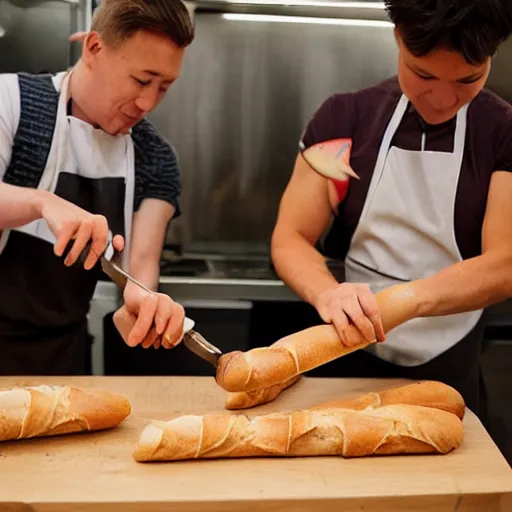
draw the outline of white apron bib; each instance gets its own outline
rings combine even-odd
[[[374,293],[398,283],[428,277],[462,260],[456,241],[454,229],[454,212],[456,195],[464,149],[466,126],[467,105],[462,108],[457,115],[453,153],[426,151],[409,151],[390,146],[393,137],[408,106],[408,98],[403,94],[384,135],[365,203],[345,261],[346,282],[367,282]],[[461,341],[477,323],[482,314],[482,310],[439,317],[416,318],[390,331],[385,342],[368,347],[368,351],[385,360],[403,366],[414,366],[426,363]]]
[[[38,189],[55,192],[61,171],[91,178],[106,177],[123,177],[125,182],[124,225],[125,248],[123,252],[123,266],[127,268],[131,239],[134,196],[134,153],[133,142],[130,135],[126,135],[114,137],[74,117],[67,115],[67,105],[69,98],[69,81],[71,73],[64,75],[61,83],[59,101],[53,138],[45,169],[39,182]],[[15,229],[45,240],[53,244],[56,239],[44,219],[40,219]],[[4,230],[0,238],[0,254],[8,242],[9,230]]]

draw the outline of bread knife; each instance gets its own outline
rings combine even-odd
[[[222,352],[219,348],[208,342],[201,334],[194,330],[195,322],[186,317],[184,322],[182,343],[193,353],[211,364],[216,368]],[[150,294],[155,293],[126,272],[113,260],[116,254],[116,252],[112,244],[112,236],[110,232],[107,248],[100,259],[102,270],[107,274],[122,292],[129,280]],[[84,262],[91,246],[91,242],[89,242],[80,257],[80,262]]]

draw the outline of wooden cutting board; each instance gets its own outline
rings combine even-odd
[[[126,394],[132,402],[132,415],[120,426],[112,431],[0,443],[0,510],[21,511],[81,512],[90,510],[115,512],[150,511],[196,512],[201,511],[228,512],[235,511],[296,512],[309,511],[342,512],[463,511],[512,511],[512,471],[476,417],[468,411],[465,421],[465,440],[461,447],[450,455],[396,456],[350,459],[333,457],[292,459],[209,460],[166,463],[136,463],[131,455],[134,444],[142,428],[149,419],[170,419],[180,414],[199,413],[223,409],[225,394],[210,377],[88,377],[82,378],[48,378],[42,379],[0,378],[0,387],[40,383],[70,384],[101,387]],[[358,379],[305,379],[271,404],[250,410],[251,414],[311,406],[337,398],[399,385],[406,381]]]

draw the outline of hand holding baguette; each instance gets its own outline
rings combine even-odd
[[[246,352],[234,351],[221,356],[216,374],[216,383],[229,392],[249,392],[266,388],[281,383],[333,360],[370,345],[353,325],[346,329],[347,336],[360,342],[349,347],[343,345],[333,325],[320,325],[300,331],[281,339],[269,347],[252,349]],[[384,332],[387,332],[404,322],[413,318],[416,314],[413,287],[406,283],[391,287],[376,294],[383,321]]]
[[[127,398],[121,395],[100,389],[63,386],[53,386],[41,385],[0,389],[0,441],[23,439],[113,428],[123,421],[131,413],[131,406]]]

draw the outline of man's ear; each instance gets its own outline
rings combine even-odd
[[[104,46],[103,40],[98,32],[93,31],[86,33],[81,33],[85,35],[81,36],[83,42],[82,49],[82,58],[88,65],[100,53]]]
[[[398,45],[400,46],[400,42],[401,40],[399,32],[397,27],[395,25],[393,32],[395,39]]]

